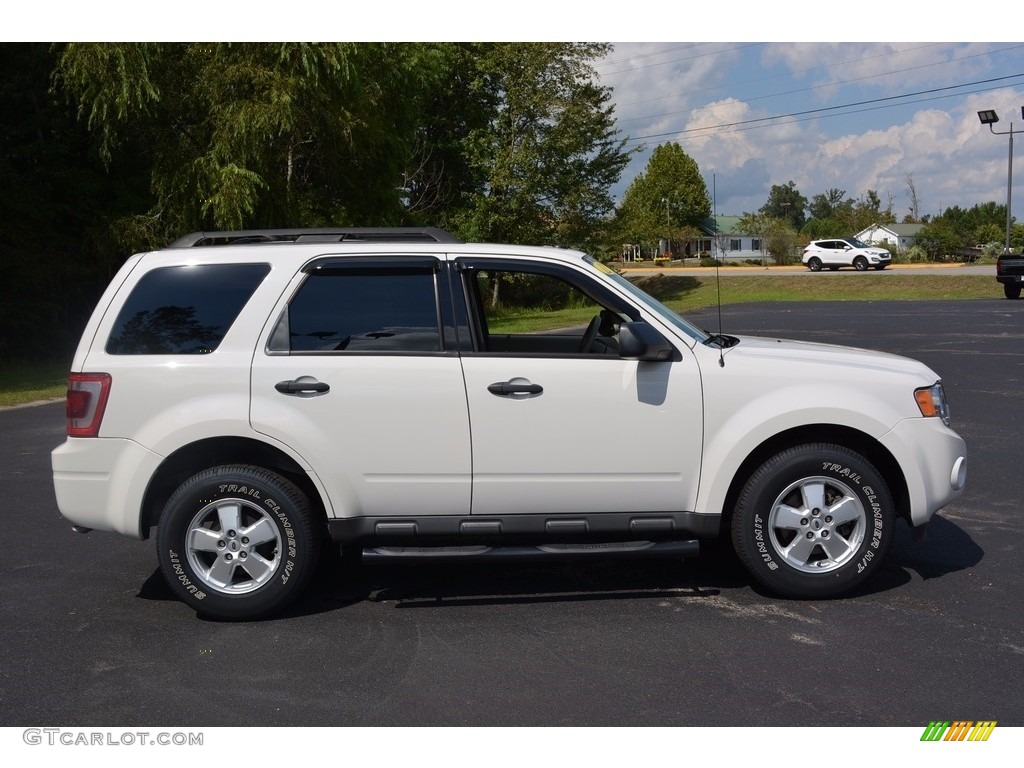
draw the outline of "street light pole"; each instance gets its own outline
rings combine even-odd
[[[1009,131],[995,131],[993,125],[1000,120],[995,110],[983,110],[978,112],[980,122],[990,128],[990,132],[995,135],[1009,135],[1007,186],[1006,225],[1004,252],[1009,254],[1010,250],[1011,224],[1012,218],[1011,212],[1012,194],[1013,135],[1024,131],[1014,131],[1012,121]],[[1024,118],[1024,106],[1021,107],[1022,118]]]

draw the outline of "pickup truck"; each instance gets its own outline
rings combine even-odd
[[[1021,287],[1024,282],[1024,254],[1016,254],[1011,251],[1003,253],[998,259],[996,269],[996,280],[1003,285],[1004,293],[1007,299],[1019,299],[1021,292]]]

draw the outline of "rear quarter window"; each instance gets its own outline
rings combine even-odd
[[[119,312],[106,345],[106,353],[116,355],[173,354],[208,354],[217,348],[244,306],[271,269],[268,264],[228,264],[224,265],[195,265],[157,268],[144,275],[133,289]]]

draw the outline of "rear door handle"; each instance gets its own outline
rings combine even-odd
[[[279,382],[275,385],[275,389],[279,392],[285,394],[314,393],[324,393],[328,392],[330,388],[327,383],[317,381],[314,377],[305,376],[292,380],[287,380]]]
[[[537,384],[508,381],[493,383],[487,387],[488,391],[497,396],[507,396],[517,394],[541,394],[543,391],[543,387]]]

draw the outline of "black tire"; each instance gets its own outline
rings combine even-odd
[[[1021,292],[1021,283],[1003,283],[1004,294],[1007,299],[1015,300],[1020,298]]]
[[[163,511],[156,538],[160,568],[171,589],[180,599],[203,615],[223,619],[253,619],[281,610],[301,593],[315,568],[319,551],[319,532],[306,495],[289,480],[259,467],[243,465],[214,467],[192,476],[172,494]]]
[[[732,538],[737,555],[755,579],[777,595],[802,598],[826,598],[841,595],[867,579],[881,564],[891,541],[894,518],[892,497],[882,477],[870,462],[852,450],[834,444],[808,444],[785,450],[763,463],[751,476],[741,492],[732,519]]]
[[[822,267],[822,263],[820,259],[816,257],[812,257],[812,258],[808,260],[807,265],[811,272],[816,272],[821,271]]]
[[[868,262],[863,256],[859,256],[854,259],[853,264],[854,268],[858,271],[866,271],[868,268]]]

